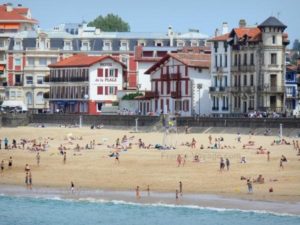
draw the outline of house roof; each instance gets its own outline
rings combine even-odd
[[[242,39],[246,37],[248,38],[248,41],[257,41],[261,40],[261,30],[259,28],[255,27],[245,27],[241,28],[235,28],[231,31],[230,36],[231,37],[233,37],[234,33],[236,35],[238,39]]]
[[[110,59],[118,63],[123,67],[126,68],[126,65],[116,59],[112,57],[107,55],[105,56],[89,56],[85,54],[79,54],[72,56],[62,60],[56,63],[52,64],[49,65],[50,68],[57,68],[76,67],[89,67],[96,63],[100,62],[106,59]]]
[[[29,23],[38,23],[38,21],[34,19],[28,18],[23,14],[27,14],[28,10],[28,8],[12,8],[12,11],[7,11],[6,9],[6,5],[0,5],[0,20],[2,23],[5,22],[18,22],[25,21]]]
[[[259,28],[268,27],[275,27],[284,28],[284,29],[288,27],[285,25],[279,20],[275,17],[272,16],[268,18],[258,26]]]
[[[187,53],[169,53],[151,67],[144,73],[146,74],[150,74],[156,70],[162,64],[171,58],[173,58],[185,65],[189,67],[206,68],[210,68],[210,59],[211,55],[209,54],[205,54]]]
[[[229,37],[229,33],[224,34],[219,36],[217,36],[209,40],[210,42],[223,41],[227,41]]]

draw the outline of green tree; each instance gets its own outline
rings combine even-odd
[[[130,27],[128,23],[126,22],[121,18],[117,15],[110,13],[103,17],[102,15],[98,16],[97,18],[92,21],[88,23],[88,26],[92,26],[98,28],[102,31],[111,32],[128,32],[130,31]]]

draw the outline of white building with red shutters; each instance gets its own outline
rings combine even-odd
[[[54,64],[49,65],[50,69],[50,94],[49,98],[50,108],[52,112],[79,113],[84,113],[93,115],[100,114],[104,106],[112,106],[113,103],[117,101],[117,92],[123,89],[123,84],[127,71],[125,65],[111,56],[88,56],[84,54],[81,54],[72,56]]]
[[[150,74],[151,78],[151,92],[146,92],[144,97],[139,99],[139,109],[141,113],[145,115],[152,112],[159,113],[179,114],[181,116],[191,116],[195,114],[207,115],[211,113],[209,90],[211,85],[210,70],[210,54],[180,53],[169,53],[145,72],[146,74]]]

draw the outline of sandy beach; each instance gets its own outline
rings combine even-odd
[[[169,134],[165,140],[165,144],[176,146],[175,150],[139,149],[137,144],[140,137],[146,145],[163,144],[164,134],[159,132],[148,132],[132,133],[128,130],[105,129],[75,128],[48,127],[44,128],[30,127],[20,127],[18,128],[0,128],[0,137],[3,143],[0,152],[0,161],[5,160],[4,170],[0,175],[0,185],[14,185],[25,187],[25,174],[24,169],[26,164],[30,165],[33,182],[33,188],[39,187],[64,188],[69,189],[72,180],[77,190],[89,188],[110,191],[127,191],[134,194],[136,186],[140,186],[141,193],[145,191],[149,185],[151,192],[157,192],[174,193],[175,199],[175,190],[179,188],[178,183],[182,180],[184,193],[193,194],[211,194],[250,200],[285,201],[295,203],[300,201],[300,159],[293,147],[292,140],[300,140],[284,137],[291,145],[270,145],[278,137],[270,136],[241,135],[241,142],[237,142],[237,134]],[[13,138],[19,142],[23,138],[29,140],[35,139],[37,143],[48,142],[47,150],[40,152],[40,166],[37,165],[36,152],[24,149],[4,150],[3,139],[7,137],[10,144]],[[121,139],[125,135],[130,138],[128,142],[132,143],[132,148],[119,152],[119,163],[115,162],[115,157],[108,157],[115,149],[106,146],[114,144],[117,138]],[[259,174],[263,175],[265,181],[263,184],[253,183],[253,194],[248,194],[246,180],[241,180],[241,176],[253,179],[257,178]],[[209,135],[211,135],[214,143],[215,138],[223,138],[222,146],[231,146],[231,149],[208,149],[209,143]],[[220,157],[230,159],[230,169],[220,173],[219,169]],[[178,154],[186,155],[186,165],[178,167],[176,161]],[[95,140],[95,149],[74,150],[77,144],[83,147],[89,144]],[[66,163],[63,163],[63,157],[57,148],[62,144],[66,147]],[[260,145],[270,153],[270,161],[267,161],[267,154],[257,154],[257,149]],[[191,142],[194,137],[196,141],[196,149],[181,144],[187,142]],[[279,165],[282,154],[289,160],[284,163],[284,169],[280,169]],[[243,145],[248,143],[253,140],[254,145],[244,150]],[[8,162],[10,155],[13,160],[13,167],[8,169]],[[193,162],[197,154],[201,162]],[[242,157],[246,158],[246,163],[240,163]],[[33,144],[25,144],[25,149]],[[200,149],[200,144],[204,144],[204,149]],[[273,192],[268,192],[271,187]]]

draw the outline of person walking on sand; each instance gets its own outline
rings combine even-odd
[[[270,151],[267,151],[267,161],[270,161]]]
[[[118,164],[120,163],[119,158],[119,154],[120,153],[116,152],[115,157],[115,163],[119,163]]]
[[[5,149],[8,149],[8,139],[5,137],[4,141]]]
[[[66,158],[67,160],[66,151],[64,151],[63,156],[63,163],[66,164]]]
[[[222,172],[224,170],[225,166],[224,160],[222,156],[220,159],[220,172]]]
[[[32,176],[31,172],[29,172],[28,179],[29,189],[32,189]]]
[[[228,158],[226,158],[226,166],[228,172],[230,167],[230,162]]]
[[[253,189],[251,180],[249,179],[247,179],[247,181],[248,193],[253,193]]]
[[[71,181],[71,193],[74,193],[74,186],[75,188],[73,181]]]
[[[280,166],[279,164],[280,168],[278,168],[283,170],[284,169],[282,157],[280,160]]]
[[[148,197],[150,196],[150,185],[147,185],[147,189]]]
[[[181,181],[179,183],[179,192],[182,197],[183,194],[183,185]]]
[[[37,163],[38,167],[40,163],[40,156],[39,151],[36,156]]]
[[[196,148],[196,142],[195,138],[192,138],[191,147],[192,149]]]
[[[2,160],[1,163],[0,168],[1,166],[1,174],[3,172],[4,168],[4,160]]]
[[[29,186],[29,179],[28,172],[26,172],[25,179],[26,188],[30,187]]]
[[[178,154],[177,159],[177,166],[180,167],[182,160],[182,158],[180,154]]]
[[[10,156],[8,164],[8,168],[12,168],[12,165],[13,161],[11,156]]]
[[[140,190],[138,185],[136,188],[136,198],[138,199],[142,198],[140,196]]]
[[[209,139],[209,143],[211,146],[212,137],[210,134],[208,138]]]

